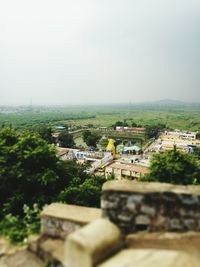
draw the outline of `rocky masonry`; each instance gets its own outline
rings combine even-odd
[[[101,217],[101,210],[96,208],[90,208],[77,206],[73,205],[69,205],[58,203],[54,203],[44,208],[44,209],[41,214],[41,233],[44,235],[52,237],[57,238],[65,239],[66,236],[71,233],[83,226]]]
[[[196,231],[200,231],[200,186],[177,186],[168,184],[152,183],[144,183],[116,181],[110,181],[104,184],[102,193],[101,206],[104,217],[108,218],[114,223],[126,234],[127,234],[142,230],[155,231],[177,231],[181,232],[191,230]]]

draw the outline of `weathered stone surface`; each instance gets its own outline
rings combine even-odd
[[[193,232],[189,231],[184,233],[164,232],[155,232],[151,233],[144,231],[142,232],[138,232],[134,234],[131,234],[126,237],[126,243],[127,247],[132,248],[149,248],[166,249],[181,250],[189,252],[194,254],[195,256],[196,254],[200,257],[200,233],[198,232]]]
[[[190,256],[190,254],[184,252],[176,251],[152,249],[126,249],[121,251],[117,254],[98,266],[99,267],[155,267],[187,267],[191,266],[195,267],[199,267],[199,262],[194,259]]]
[[[188,205],[192,205],[200,203],[199,202],[198,196],[195,195],[181,194],[179,195],[178,196],[179,200],[180,198],[181,203]]]
[[[107,208],[105,209],[116,208],[118,205],[118,201],[110,201],[102,200],[101,203],[101,208]]]
[[[4,256],[0,257],[0,266],[3,267],[44,267],[44,262],[41,261],[37,256],[30,252],[25,249],[21,250],[17,250],[13,253],[8,255],[6,253]]]
[[[128,202],[126,208],[127,206],[128,211],[129,211],[133,213],[137,212],[136,208],[137,210],[137,205],[134,203]]]
[[[105,219],[99,219],[88,225],[78,230],[72,234],[68,236],[65,246],[65,261],[64,259],[65,266],[76,267],[84,266],[85,267],[93,267],[93,265],[100,261],[120,248],[123,244],[123,238],[121,233],[118,227],[112,223]]]
[[[135,224],[138,225],[149,225],[151,221],[150,220],[148,216],[143,215],[140,215],[136,216],[135,220]]]
[[[196,223],[198,223],[194,220],[196,219],[184,219],[184,225],[188,231],[189,230],[196,229],[197,227]]]
[[[64,258],[64,241],[59,239],[52,239],[48,238],[39,244],[39,249],[40,257],[44,260],[50,262],[56,262],[54,261],[61,263],[59,264],[63,264]]]
[[[0,257],[13,251],[13,246],[10,245],[8,241],[9,240],[7,240],[4,238],[0,238]]]
[[[124,233],[131,233],[133,231],[148,229],[150,231],[179,231],[181,232],[189,230],[200,230],[200,186],[178,186],[169,184],[155,183],[146,183],[126,181],[109,181],[104,184],[103,188],[102,199],[107,204],[102,206],[103,211],[102,215],[118,225]],[[114,201],[116,197],[118,201]]]
[[[166,193],[183,194],[190,195],[190,194],[198,196],[200,195],[200,186],[186,186],[176,185],[164,183],[156,183],[158,182],[150,183],[131,181],[119,181],[113,180],[105,183],[104,182],[103,189],[102,189],[105,193],[106,191],[113,192],[123,192],[121,193],[128,192],[134,192],[138,194],[140,193],[143,195],[149,193],[154,193],[158,192],[159,194],[162,193]]]
[[[139,194],[135,194],[133,195],[129,195],[127,199],[127,205],[131,203],[137,204],[142,202],[142,201],[144,197],[144,196]]]
[[[174,219],[170,219],[168,220],[169,226],[168,225],[169,229],[174,230],[182,230],[182,226],[180,220],[175,218]]]
[[[96,208],[91,208],[80,206],[74,205],[70,205],[58,203],[52,203],[52,204],[45,207],[41,213],[41,218],[46,217],[57,218],[62,220],[66,220],[73,221],[78,223],[85,224],[89,223],[101,217],[101,210]],[[52,222],[54,226],[57,222],[56,221]]]
[[[46,207],[45,207],[41,214],[41,233],[48,236],[52,237],[65,239],[66,235],[67,235],[73,232],[86,224],[91,222],[101,217],[101,209],[83,207],[79,206],[62,204],[58,203],[54,203],[50,205]]]
[[[151,229],[153,231],[160,231],[167,230],[168,228],[168,221],[169,219],[161,215],[158,215],[153,219]]]
[[[131,221],[133,216],[130,215],[132,214],[125,213],[123,214],[119,214],[117,218],[122,222],[130,222]]]
[[[148,215],[152,217],[156,214],[156,209],[153,207],[148,206],[146,205],[142,205],[140,209],[141,212]]]
[[[39,240],[39,235],[32,235],[28,237],[28,243],[27,241],[28,245],[28,250],[34,253],[37,253]]]

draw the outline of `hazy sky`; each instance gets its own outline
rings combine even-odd
[[[200,101],[200,0],[5,0],[0,2],[0,104],[29,104],[32,98],[33,104],[105,103],[134,102],[156,100],[167,98],[190,101]]]

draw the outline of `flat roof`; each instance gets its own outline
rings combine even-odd
[[[148,173],[149,173],[149,169],[147,167],[131,164],[125,164],[116,162],[114,163],[113,163],[106,167],[110,167],[112,168],[124,170],[136,172],[145,174]]]

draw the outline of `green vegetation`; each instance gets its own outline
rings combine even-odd
[[[14,243],[20,243],[29,235],[34,234],[39,232],[40,226],[40,210],[37,204],[34,204],[32,208],[32,209],[26,205],[23,206],[23,216],[8,214],[0,221],[0,235],[2,235],[8,238]]]
[[[125,127],[129,126],[127,122],[126,124],[126,120],[122,121],[118,121],[114,124],[112,125],[113,129],[116,129],[117,125],[119,127],[120,126]]]
[[[146,138],[150,139],[151,138],[157,138],[160,132],[164,131],[165,128],[166,130],[166,125],[165,125],[161,123],[157,123],[159,124],[147,125],[145,127],[145,132]]]
[[[61,124],[69,121],[70,120],[76,121],[77,120],[93,119],[96,117],[93,115],[78,112],[72,113],[68,110],[66,112],[61,109],[57,110],[51,109],[43,111],[35,109],[37,110],[33,111],[27,111],[8,114],[4,114],[0,113],[0,125],[12,125],[19,128],[30,127],[37,125],[45,124],[49,124],[52,126]]]
[[[61,132],[58,137],[58,142],[60,147],[65,147],[70,148],[74,147],[75,143],[73,139],[73,136],[70,134],[69,134],[68,130],[65,130]]]
[[[117,105],[113,106],[81,106],[59,107],[35,107],[31,110],[23,111],[19,110],[14,113],[5,114],[0,112],[0,125],[4,124],[8,125],[12,124],[14,127],[21,128],[44,124],[48,125],[52,127],[67,124],[73,128],[77,129],[86,126],[98,127],[103,126],[108,127],[112,127],[114,122],[123,122],[130,126],[136,126],[154,125],[160,123],[165,124],[167,128],[176,129],[181,129],[193,131],[200,130],[200,106],[198,105],[161,106],[155,105],[132,105],[131,107],[127,105]]]
[[[86,171],[86,165],[80,165],[73,161],[64,162],[59,159],[53,146],[47,144],[47,142],[40,137],[39,134],[28,131],[23,131],[18,133],[12,128],[2,127],[0,131],[0,204],[1,208],[0,213],[0,234],[8,236],[14,241],[22,241],[27,234],[34,232],[38,229],[38,211],[46,204],[59,201],[88,206],[92,206],[99,207],[100,203],[100,199],[101,185],[105,182],[105,178],[101,177],[90,176]]]
[[[95,132],[92,132],[88,130],[87,130],[83,132],[83,141],[86,143],[88,147],[95,147],[97,146],[97,142],[100,140],[100,136]]]
[[[9,237],[15,242],[20,242],[29,234],[39,230],[39,212],[45,204],[58,201],[87,206],[99,207],[101,187],[105,181],[105,177],[97,177],[87,174],[86,170],[87,166],[78,164],[74,161],[62,161],[58,158],[55,148],[51,144],[56,142],[51,133],[56,131],[58,126],[69,126],[69,133],[67,129],[60,133],[58,139],[60,146],[73,147],[75,138],[85,146],[84,140],[88,146],[96,146],[100,136],[106,136],[98,145],[105,148],[107,144],[107,138],[113,138],[118,143],[128,141],[140,143],[142,148],[149,138],[156,137],[160,131],[166,129],[181,129],[200,132],[200,106],[185,105],[173,106],[156,106],[150,105],[120,106],[59,107],[39,107],[26,110],[22,108],[16,110],[11,108],[11,114],[9,109],[4,108],[0,110],[7,113],[0,113],[0,125],[5,126],[0,128],[0,235],[5,235]],[[154,154],[149,174],[143,179],[147,181],[155,181],[182,184],[200,184],[200,168],[197,160],[200,156],[199,148],[194,148],[195,155],[182,154],[175,150],[161,154]],[[146,134],[133,134],[114,131],[112,127],[120,125],[134,127],[146,127]],[[82,127],[91,129],[84,133],[82,138]]]
[[[43,140],[47,141],[48,144],[52,144],[55,143],[56,140],[55,139],[52,134],[53,134],[53,131],[51,127],[44,125],[40,125],[42,126],[39,126],[35,128],[32,129],[37,132],[38,132],[42,139],[45,139]]]
[[[150,170],[149,174],[141,179],[145,181],[163,182],[175,184],[181,184],[185,185],[190,184],[200,184],[200,167],[199,163],[194,155],[182,153],[175,150],[165,152],[164,154],[158,153],[154,154],[151,163]]]

